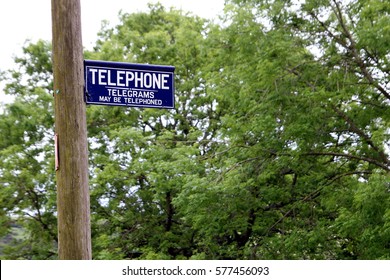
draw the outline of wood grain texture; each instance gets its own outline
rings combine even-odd
[[[88,181],[88,154],[86,120],[86,108],[83,95],[83,53],[81,33],[81,13],[79,0],[52,0],[52,28],[54,90],[55,116],[55,129],[58,136],[59,167],[56,173],[57,182],[58,230],[59,247],[58,251],[60,259],[91,259],[90,206],[90,201]]]

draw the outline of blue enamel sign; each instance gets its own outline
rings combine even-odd
[[[84,60],[85,90],[85,99],[87,104],[105,105],[114,106],[147,107],[158,108],[174,108],[174,72],[175,68],[172,66],[152,65],[146,64],[137,64],[118,62],[88,60]]]

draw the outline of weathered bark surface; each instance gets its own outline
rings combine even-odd
[[[55,128],[58,138],[59,167],[56,173],[58,193],[57,197],[58,213],[58,221],[59,259],[91,259],[90,206],[88,179],[88,155],[86,121],[86,111],[83,94],[83,53],[82,53],[80,0],[51,0],[52,9],[53,63],[55,114]]]

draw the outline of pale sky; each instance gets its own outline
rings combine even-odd
[[[34,42],[40,39],[51,40],[51,0],[1,0],[0,5],[0,71],[8,70],[13,67],[13,57],[22,53],[21,49],[28,38]],[[83,46],[90,50],[97,38],[97,33],[100,29],[102,20],[108,20],[111,26],[115,26],[118,22],[118,14],[121,9],[124,12],[130,13],[142,11],[147,11],[147,3],[152,3],[161,2],[166,8],[175,7],[184,11],[188,11],[205,18],[212,19],[221,14],[224,6],[224,0],[118,0],[81,0],[82,24],[82,32]],[[5,99],[2,93],[3,87],[0,84],[0,102]]]

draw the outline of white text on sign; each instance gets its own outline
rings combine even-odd
[[[94,86],[96,84],[101,85],[112,86],[132,88],[132,87],[139,88],[151,88],[158,89],[169,90],[169,74],[159,73],[147,73],[135,71],[127,71],[123,70],[113,71],[117,73],[111,76],[111,70],[106,69],[92,68],[87,68],[91,74],[91,81]]]

